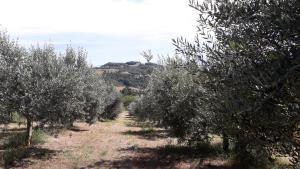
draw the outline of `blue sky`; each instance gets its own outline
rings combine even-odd
[[[114,35],[103,35],[95,33],[69,32],[60,33],[40,34],[36,35],[34,34],[14,35],[14,37],[18,37],[20,43],[28,47],[33,44],[33,45],[38,44],[49,43],[54,44],[58,52],[64,51],[67,45],[71,45],[76,48],[77,47],[84,47],[88,52],[88,62],[96,66],[104,64],[108,62],[118,62],[135,61],[139,61],[144,62],[144,60],[140,53],[145,50],[150,49],[157,55],[165,55],[169,54],[173,52],[174,48],[172,44],[171,39],[167,38],[159,40],[154,40],[148,39],[144,36],[124,35],[112,36]]]
[[[0,11],[0,22],[2,29],[6,29],[11,36],[19,39],[20,44],[27,46],[38,44],[49,43],[54,44],[58,51],[62,51],[68,45],[85,48],[88,52],[88,62],[96,66],[101,65],[107,62],[122,62],[134,60],[145,62],[140,54],[144,50],[151,49],[155,55],[163,55],[172,54],[174,50],[171,39],[182,36],[192,40],[196,30],[196,25],[197,13],[188,6],[188,0],[25,0],[0,0],[3,8]],[[156,62],[157,56],[154,60]]]

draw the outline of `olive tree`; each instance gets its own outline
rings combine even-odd
[[[0,30],[0,78],[1,82],[0,89],[0,108],[1,112],[0,117],[3,124],[9,121],[12,112],[13,112],[17,109],[18,101],[16,95],[17,95],[16,90],[20,87],[20,83],[19,78],[23,71],[24,58],[27,53],[25,49],[19,45],[18,45],[17,41],[14,41],[10,39],[6,32]]]
[[[163,70],[158,71],[153,74],[145,94],[135,103],[130,106],[137,114],[144,118],[148,118],[160,121],[173,129],[181,129],[188,124],[192,131],[200,130],[223,136],[224,144],[224,150],[228,151],[229,142],[233,143],[244,168],[260,167],[274,155],[289,155],[295,165],[299,167],[300,146],[299,139],[300,113],[299,109],[300,89],[300,70],[299,27],[297,23],[300,18],[300,2],[296,0],[280,0],[276,1],[254,0],[245,1],[237,0],[230,1],[224,0],[206,0],[201,3],[190,1],[190,6],[199,11],[198,30],[195,42],[191,44],[182,38],[173,41],[178,53],[184,58],[185,63],[175,61],[172,68],[165,66]],[[196,127],[197,123],[189,123],[198,117],[202,117],[198,123],[203,124]]]
[[[191,72],[187,71],[185,67],[192,65],[181,58],[176,57],[174,58],[168,58],[163,61],[163,66],[160,68],[154,71],[150,77],[149,83],[142,96],[130,106],[131,112],[141,119],[154,121],[163,126],[171,129],[172,134],[180,139],[180,141],[187,141],[191,144],[197,144],[201,142],[209,141],[208,132],[209,117],[201,108],[201,100],[202,88],[193,80],[197,80]]]
[[[198,60],[203,69],[199,69],[200,75],[208,78],[200,84],[208,91],[207,103],[211,105],[207,110],[215,115],[215,132],[221,134],[236,143],[236,148],[240,153],[240,157],[248,163],[261,159],[265,161],[263,157],[270,157],[273,153],[288,154],[293,158],[292,162],[299,165],[299,143],[298,136],[300,120],[299,101],[300,67],[299,30],[298,26],[300,6],[300,2],[296,0],[289,1],[285,0],[272,1],[258,0],[242,1],[238,0],[230,1],[211,1],[207,0],[202,3],[191,1],[190,5],[199,11],[199,29],[195,43],[190,43],[181,38],[176,41],[177,51],[187,58],[193,58]]]
[[[82,49],[75,50],[71,47],[67,48],[64,54],[57,55],[53,46],[49,45],[33,47],[27,51],[14,42],[9,40],[7,34],[1,34],[1,68],[0,77],[3,82],[0,89],[1,97],[1,117],[8,117],[14,111],[18,112],[27,119],[27,145],[30,146],[32,133],[33,121],[42,124],[71,126],[75,120],[82,120],[91,123],[95,121],[107,107],[111,105],[114,100],[118,97],[112,87],[105,83],[106,82],[96,75],[95,71],[86,63],[86,52]],[[7,119],[1,118],[5,121]]]

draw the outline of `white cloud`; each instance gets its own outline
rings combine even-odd
[[[151,49],[157,54],[164,54],[173,53],[174,48],[170,39],[182,36],[190,40],[194,37],[196,29],[198,13],[188,6],[188,0],[0,0],[1,9],[0,12],[0,26],[7,29],[8,33],[14,38],[19,37],[21,45],[29,46],[32,44],[49,42],[55,45],[59,50],[66,45],[63,44],[70,44],[86,48],[89,52],[88,60],[95,65],[99,65],[109,61],[119,62],[117,61],[139,60],[141,51]]]
[[[66,32],[88,32],[104,34],[128,35],[129,34],[140,34],[152,36],[167,34],[190,36],[194,35],[197,15],[188,5],[188,0],[147,0],[141,1],[135,0],[0,0],[1,7],[0,14],[0,24],[8,29],[8,31],[19,34],[30,33],[43,33]]]

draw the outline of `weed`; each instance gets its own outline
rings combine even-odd
[[[24,132],[20,132],[22,133],[17,133],[9,138],[7,142],[4,146],[6,148],[15,148],[22,147],[26,145],[26,133]],[[32,144],[41,144],[45,142],[46,136],[45,132],[39,129],[35,130],[34,129],[32,136]]]
[[[107,151],[101,151],[100,155],[103,156],[105,156],[107,153]]]
[[[32,144],[41,144],[45,143],[46,137],[47,137],[46,133],[42,130],[40,129],[35,130],[33,131],[32,140]]]

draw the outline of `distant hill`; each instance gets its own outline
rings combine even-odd
[[[147,86],[149,76],[155,68],[159,68],[161,66],[160,65],[153,63],[146,63],[144,64],[140,62],[134,61],[128,61],[130,62],[122,63],[117,63],[109,62],[99,67],[95,68],[99,74],[103,75],[104,78],[109,81],[113,82],[115,85],[132,87],[137,88],[143,88]]]

